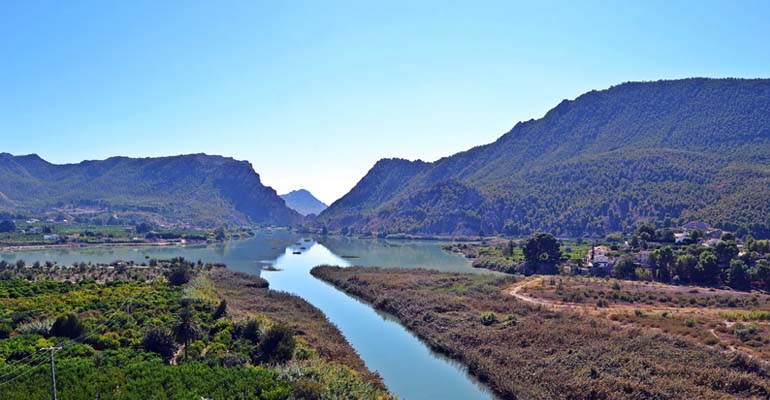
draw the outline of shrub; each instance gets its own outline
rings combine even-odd
[[[277,325],[270,328],[266,334],[259,347],[260,359],[265,362],[278,363],[284,363],[292,358],[296,346],[296,342],[292,329],[284,325]]]
[[[221,358],[227,355],[227,347],[224,343],[216,342],[210,345],[206,352],[207,359],[208,357]]]
[[[323,398],[323,387],[320,383],[316,382],[306,379],[301,379],[293,383],[292,396],[293,398],[299,400],[319,400]]]
[[[5,339],[9,337],[12,331],[11,325],[3,323],[5,324],[0,324],[0,339]]]
[[[174,340],[174,336],[167,330],[163,329],[150,329],[145,335],[142,341],[143,350],[155,353],[161,356],[162,359],[167,362],[173,358],[177,350],[177,346]]]
[[[251,319],[246,322],[241,330],[241,337],[252,342],[253,344],[257,344],[261,337],[259,322],[258,320]]]
[[[517,323],[518,325],[518,319],[516,315],[510,314],[505,318],[504,322],[506,325],[515,326]]]
[[[20,334],[37,334],[45,336],[49,335],[53,324],[53,320],[42,320],[38,321],[33,321],[19,325],[16,329]]]
[[[221,366],[230,368],[233,367],[237,367],[242,365],[246,363],[246,360],[245,360],[239,356],[235,355],[227,355],[221,359]]]
[[[596,304],[597,307],[608,307],[609,305],[608,301],[604,299],[599,299]]]
[[[98,350],[113,349],[118,349],[120,346],[120,338],[118,334],[114,332],[109,332],[98,336],[93,342],[93,347]]]
[[[212,316],[214,320],[216,320],[223,317],[227,314],[227,302],[226,300],[222,300],[219,304],[217,308]]]
[[[193,359],[200,359],[202,356],[206,346],[206,344],[202,341],[199,340],[194,342],[187,346],[188,356]]]
[[[65,337],[73,339],[77,338],[83,334],[85,330],[83,324],[76,315],[72,314],[58,317],[52,326],[50,332],[51,336]]]
[[[498,323],[499,321],[495,313],[490,311],[481,314],[481,322],[483,325],[488,326]]]
[[[740,325],[736,326],[734,333],[736,337],[738,337],[741,341],[745,342],[751,340],[757,334],[759,330],[757,326],[753,324],[744,327],[744,326]]]
[[[191,278],[192,273],[190,267],[184,264],[178,264],[173,267],[167,274],[167,278],[170,284],[176,286],[180,286],[189,282]]]

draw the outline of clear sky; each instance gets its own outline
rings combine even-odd
[[[202,152],[249,160],[265,182],[281,192],[305,187],[329,203],[346,193],[378,159],[385,157],[432,160],[497,139],[518,121],[538,118],[563,99],[626,81],[690,77],[770,77],[770,1],[578,1],[521,3],[512,1],[270,1],[0,1],[0,150],[16,154],[36,153],[57,164],[113,156],[155,156]]]

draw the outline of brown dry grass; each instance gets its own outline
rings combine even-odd
[[[524,300],[548,305],[562,309],[586,313],[646,329],[651,329],[696,340],[704,344],[740,352],[766,360],[770,360],[770,326],[767,321],[738,321],[740,316],[762,315],[770,309],[770,296],[757,292],[751,293],[709,288],[668,285],[662,283],[627,281],[612,279],[577,277],[535,277],[516,284],[509,292]]]
[[[679,399],[766,398],[770,397],[770,367],[748,357],[701,344],[697,339],[643,327],[635,322],[619,323],[602,316],[529,304],[511,296],[504,290],[513,283],[512,278],[444,273],[423,270],[317,267],[313,274],[397,317],[409,328],[434,348],[462,362],[504,398],[551,399]],[[496,314],[497,322],[484,324],[481,317],[490,313]]]

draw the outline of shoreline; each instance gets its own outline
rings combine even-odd
[[[191,245],[225,243],[223,242],[214,242],[194,241],[185,243],[177,242],[136,242],[104,243],[82,243],[42,245],[22,245],[4,246],[0,247],[0,252],[8,252],[29,251],[55,249],[77,249],[95,247],[158,247],[177,246],[182,247]]]

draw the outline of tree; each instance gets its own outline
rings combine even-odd
[[[703,283],[714,283],[719,275],[721,271],[716,255],[710,251],[705,251],[701,253],[698,264],[696,268],[696,276],[692,277],[695,281]]]
[[[720,241],[715,245],[714,250],[714,254],[716,255],[718,263],[725,266],[729,265],[730,261],[738,255],[739,253],[738,247],[734,241]]]
[[[650,224],[643,224],[639,226],[636,232],[636,236],[643,242],[648,242],[654,240],[656,235],[656,231],[654,226]]]
[[[185,354],[185,360],[187,360],[187,350],[190,342],[196,340],[200,337],[201,329],[199,325],[194,321],[191,309],[186,307],[181,311],[179,322],[174,326],[173,331],[174,337],[176,341],[184,346]]]
[[[658,241],[662,242],[671,243],[675,242],[675,235],[672,229],[666,228],[667,229],[663,229],[656,232],[656,237]]]
[[[15,223],[11,220],[2,220],[4,221],[0,221],[0,233],[13,232],[17,229],[17,227]]]
[[[155,353],[161,356],[162,359],[166,362],[170,361],[174,356],[177,350],[177,346],[171,333],[164,329],[150,329],[145,335],[142,341],[142,348],[146,351]]]
[[[744,261],[737,259],[735,259],[730,262],[730,266],[727,273],[727,284],[732,288],[740,290],[747,290],[750,286],[750,282],[747,267]]]
[[[185,263],[180,263],[173,266],[171,270],[167,274],[167,278],[170,284],[175,286],[179,286],[188,283],[190,280],[192,275],[190,266]]]
[[[756,241],[752,235],[747,235],[745,239],[744,240],[744,246],[746,250],[751,251],[757,251],[756,245]]]
[[[546,233],[538,233],[529,237],[526,241],[523,250],[524,256],[527,263],[535,265],[538,264],[545,264],[554,265],[559,262],[561,255],[560,245],[553,235]]]
[[[729,232],[724,232],[721,236],[721,240],[726,242],[731,241],[735,241],[736,239],[735,235],[733,233]]]
[[[264,362],[277,363],[283,363],[289,361],[293,356],[294,350],[296,346],[296,342],[292,329],[284,325],[277,325],[270,328],[266,334],[259,347],[260,353],[260,357]]]
[[[673,249],[670,245],[663,248],[654,250],[649,257],[650,264],[653,269],[653,278],[664,282],[670,280],[670,268],[675,261]]]
[[[751,275],[752,279],[759,281],[762,286],[765,290],[770,290],[770,261],[763,259],[758,261],[753,269],[752,268]]]
[[[634,275],[636,265],[635,261],[633,257],[629,255],[625,255],[613,265],[613,273],[615,277],[620,278],[628,278]]]
[[[80,337],[84,333],[85,329],[82,323],[75,314],[69,314],[67,315],[58,317],[52,326],[50,332],[52,336],[61,337],[65,337],[73,339]]]
[[[135,228],[136,233],[141,234],[145,234],[150,232],[152,228],[151,227],[148,223],[144,222],[143,222],[136,225]]]
[[[680,280],[689,281],[693,279],[697,269],[698,259],[694,255],[690,254],[685,254],[679,256],[676,261],[675,266],[675,271]]]

